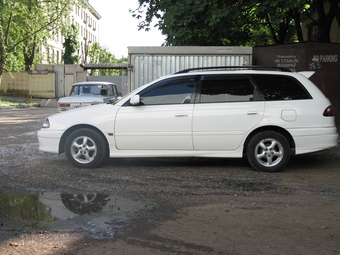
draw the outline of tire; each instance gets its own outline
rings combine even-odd
[[[96,131],[92,129],[86,128],[82,128],[72,132],[68,137],[65,143],[65,153],[68,160],[75,166],[81,168],[94,168],[100,165],[107,157],[108,153],[108,149],[107,144],[103,136]]]
[[[62,201],[66,208],[70,210],[72,212],[78,215],[89,214],[95,212],[100,212],[105,206],[109,200],[109,196],[107,195],[94,193],[82,194],[66,194],[64,193],[60,195]]]
[[[247,147],[247,157],[248,161],[253,168],[258,171],[269,172],[276,172],[283,171],[289,160],[291,155],[291,150],[289,144],[287,140],[284,136],[279,133],[272,131],[265,131],[255,135],[250,141]]]

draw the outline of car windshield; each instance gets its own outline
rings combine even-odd
[[[75,85],[72,87],[70,95],[107,95],[107,87],[106,85],[88,84],[84,84],[80,85]]]

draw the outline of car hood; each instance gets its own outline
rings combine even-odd
[[[57,113],[48,117],[50,124],[50,129],[60,130],[64,130],[72,126],[80,124],[90,125],[98,127],[104,125],[109,122],[111,127],[114,123],[114,119],[118,110],[121,106],[114,105],[110,104],[99,104],[90,106],[78,108],[76,109],[72,109],[68,111]]]
[[[104,99],[110,97],[98,95],[73,95],[75,96],[71,96],[60,98],[58,101],[58,103],[70,103],[70,102],[74,103],[91,102],[103,102]]]

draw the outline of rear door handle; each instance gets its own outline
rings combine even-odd
[[[249,111],[248,110],[247,115],[257,115],[257,111]]]

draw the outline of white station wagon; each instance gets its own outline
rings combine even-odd
[[[103,104],[73,110],[53,115],[47,118],[38,132],[39,147],[41,151],[59,154],[64,153],[71,163],[80,168],[93,168],[99,166],[106,158],[137,157],[200,157],[247,158],[250,164],[255,170],[271,172],[282,171],[292,155],[308,153],[328,149],[337,145],[338,135],[334,119],[334,113],[330,102],[323,94],[308,78],[313,72],[296,73],[285,70],[266,70],[254,67],[241,67],[241,70],[229,69],[232,67],[214,67],[212,68],[196,68],[184,70],[169,76],[160,78],[135,90],[113,104]]]

